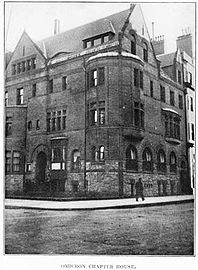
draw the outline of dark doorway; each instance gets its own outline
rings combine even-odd
[[[45,153],[43,152],[39,152],[38,157],[37,155],[36,168],[36,177],[37,181],[40,186],[45,183],[46,173],[47,158]]]

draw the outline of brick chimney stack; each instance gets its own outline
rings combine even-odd
[[[152,44],[156,55],[164,54],[164,36],[158,36],[154,38],[151,40],[151,42]]]
[[[60,21],[57,19],[55,19],[54,24],[54,35],[56,35],[60,33]]]

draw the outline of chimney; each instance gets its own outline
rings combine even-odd
[[[151,42],[152,44],[156,55],[164,54],[164,36],[158,36],[154,38],[151,40]]]
[[[55,19],[54,24],[54,35],[56,35],[60,33],[60,21],[57,19]]]
[[[189,28],[185,29],[182,29],[182,36],[179,36],[176,41],[177,47],[181,51],[185,51],[189,56],[193,57],[192,42],[192,35]]]

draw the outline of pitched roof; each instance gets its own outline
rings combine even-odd
[[[176,52],[174,52],[172,53],[159,55],[158,54],[157,59],[161,61],[161,67],[165,67],[168,66],[173,65],[175,56],[176,56]]]
[[[37,42],[36,43],[43,52],[47,57],[51,57],[60,52],[77,52],[83,50],[83,40],[99,35],[103,33],[111,32],[115,34],[111,42],[115,41],[118,37],[118,33],[121,29],[129,14],[130,9],[128,9],[109,16],[87,24],[78,27],[56,35],[47,38]]]

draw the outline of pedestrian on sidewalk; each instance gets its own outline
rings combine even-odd
[[[136,194],[136,201],[138,201],[138,198],[141,197],[142,199],[142,201],[144,201],[143,188],[142,178],[139,178],[138,182],[135,184]]]

